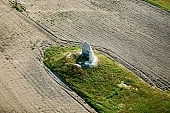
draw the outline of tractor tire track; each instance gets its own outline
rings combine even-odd
[[[170,38],[169,40],[170,35],[169,30],[170,32],[170,15],[169,13],[146,2],[138,0],[123,0],[119,1],[105,0],[80,0],[82,1],[75,0],[74,2],[69,0],[65,0],[64,2],[58,1],[52,4],[48,2],[43,4],[41,1],[37,2],[35,7],[30,7],[26,2],[22,2],[26,7],[29,11],[26,15],[49,31],[54,36],[62,41],[66,44],[75,44],[73,43],[80,44],[84,42],[84,41],[88,41],[92,45],[102,51],[102,53],[108,54],[110,56],[117,59],[117,61],[121,63],[134,72],[143,79],[150,84],[154,85],[163,90],[170,89],[170,56]]]

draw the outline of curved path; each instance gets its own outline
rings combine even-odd
[[[101,48],[105,48],[102,52],[113,56],[147,82],[160,88],[164,90],[170,88],[170,18],[170,13],[167,12],[145,2],[140,0],[120,0],[116,1],[112,0],[66,0],[62,1],[58,0],[53,0],[50,2],[41,0],[32,2],[19,0],[26,8],[28,17],[29,17],[43,26],[60,39],[64,40],[68,40],[80,42],[87,41],[93,45]]]
[[[47,37],[47,34],[41,33],[44,31],[28,19],[18,12],[14,10],[11,10],[11,8],[6,0],[0,0],[0,15],[1,13],[0,20],[0,113],[44,113],[42,112],[49,113],[83,113],[96,112],[92,109],[79,97],[65,85],[47,69],[43,66],[42,58],[43,54],[43,49],[54,43],[51,39]]]
[[[93,110],[86,104],[73,92],[62,83],[59,79],[54,77],[49,71],[44,69],[42,61],[43,52],[44,48],[54,44],[81,43],[86,40],[90,43],[97,49],[110,56],[120,62],[121,62],[144,79],[151,84],[163,89],[167,89],[170,88],[170,32],[170,14],[147,3],[137,0],[122,0],[118,1],[108,0],[50,0],[50,2],[47,0],[19,0],[17,1],[26,7],[26,17],[14,10],[11,10],[7,0],[0,0],[0,112],[57,112],[62,113],[66,112],[69,113],[92,112]],[[27,17],[38,23],[38,24],[44,28],[41,28],[27,18]],[[45,32],[46,29],[49,32]]]

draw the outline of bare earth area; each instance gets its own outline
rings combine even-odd
[[[86,104],[73,92],[68,88],[58,79],[53,76],[50,72],[45,70],[43,66],[42,58],[41,54],[41,50],[47,46],[54,44],[45,34],[40,32],[34,25],[25,18],[17,15],[20,13],[14,10],[11,10],[11,8],[6,0],[0,0],[0,14],[4,14],[0,16],[0,46],[1,50],[0,55],[0,113],[6,112],[7,113],[21,113],[25,112],[32,113],[45,112],[52,113],[56,112],[61,113],[84,113],[93,112],[93,110]]]
[[[95,47],[92,48],[95,48],[103,53],[105,53],[119,62],[123,64],[128,68],[133,71],[144,80],[150,84],[155,85],[160,88],[164,90],[170,88],[170,34],[170,15],[169,13],[147,3],[140,0],[121,0],[117,1],[111,0],[73,0],[75,1],[67,0],[58,0],[46,1],[42,0],[36,1],[24,0],[17,0],[26,7],[27,12],[27,16],[32,19],[58,38],[68,42],[70,41],[83,43],[83,41],[87,41]]]
[[[56,77],[45,68],[42,61],[43,57],[43,50],[51,45],[76,44],[81,44],[85,41],[87,41],[96,49],[121,63],[134,72],[149,84],[154,85],[164,90],[170,88],[170,14],[167,12],[138,0],[122,0],[118,1],[110,0],[17,0],[26,8],[26,12],[22,13],[22,14],[12,9],[7,0],[0,0],[0,112],[46,112],[72,113],[95,112],[86,104],[73,92]]]

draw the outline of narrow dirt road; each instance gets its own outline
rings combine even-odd
[[[113,57],[119,62],[123,63],[126,67],[133,71],[143,79],[147,82],[158,87],[162,89],[170,89],[170,13],[167,12],[140,0],[121,0],[117,1],[111,0],[63,0],[59,0],[43,1],[45,0],[34,1],[24,0],[26,1],[18,0],[22,4],[26,7],[28,17],[29,17],[47,29],[56,36],[61,39],[75,41],[83,43],[83,41],[87,41],[95,47],[100,50],[104,53],[108,54]]]
[[[11,10],[11,6],[9,6],[8,1],[4,0],[0,0],[0,113],[25,113],[23,112],[32,113],[38,113],[42,112],[51,113],[83,113],[94,112],[91,108],[73,92],[63,84],[60,80],[56,78],[49,72],[44,69],[42,60],[41,51],[47,46],[54,44],[47,36],[47,35],[43,33],[30,21],[21,14],[15,10]]]

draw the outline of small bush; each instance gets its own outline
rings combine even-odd
[[[13,5],[12,8],[13,8],[20,12],[23,12],[23,10],[21,6],[19,5]]]

